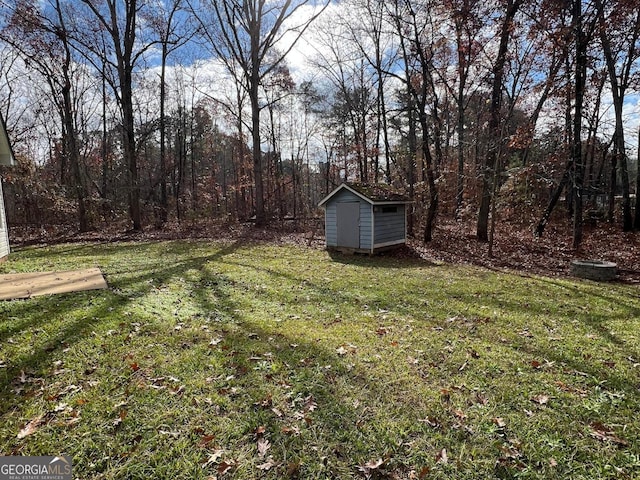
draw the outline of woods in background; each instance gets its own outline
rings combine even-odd
[[[634,194],[640,181],[637,165],[638,136],[640,72],[640,12],[633,0],[556,1],[546,0],[345,0],[341,1],[247,0],[0,0],[0,104],[20,166],[2,171],[10,225],[75,222],[81,232],[128,217],[131,228],[162,227],[167,221],[204,218],[231,222],[252,220],[263,226],[286,219],[305,221],[317,214],[316,203],[342,181],[388,182],[415,200],[409,219],[409,233],[426,241],[433,239],[437,219],[442,216],[475,221],[477,239],[492,244],[497,222],[524,220],[540,236],[555,212],[573,226],[575,248],[580,245],[584,222],[616,221],[624,231],[640,228],[640,201]]]

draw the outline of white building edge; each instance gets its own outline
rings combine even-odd
[[[8,256],[10,249],[9,243],[8,228],[6,217],[4,200],[2,188],[2,180],[0,177],[0,261]],[[7,133],[4,120],[0,113],[0,165],[8,166],[15,165],[15,161]]]

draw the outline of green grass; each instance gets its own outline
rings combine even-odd
[[[0,268],[0,273],[99,266],[106,275],[110,289],[0,303],[0,453],[7,455],[71,455],[76,478],[134,479],[279,478],[329,479],[356,478],[472,479],[485,478],[589,479],[640,478],[640,292],[637,287],[499,273],[477,268],[380,257],[341,256],[302,247],[187,242],[72,245],[19,249]]]

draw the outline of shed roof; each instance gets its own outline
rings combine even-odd
[[[3,118],[0,112],[0,165],[15,165],[15,162],[13,154],[6,130],[6,126]]]
[[[347,190],[369,203],[373,205],[404,204],[412,202],[407,196],[400,193],[389,185],[385,184],[351,183],[343,183],[335,189],[324,198],[319,204],[320,207],[324,206],[329,200],[342,190]]]

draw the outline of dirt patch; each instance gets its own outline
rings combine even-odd
[[[96,268],[71,271],[53,272],[42,272],[0,275],[0,300],[23,299],[41,295],[46,295],[107,288],[107,284],[101,271]]]

